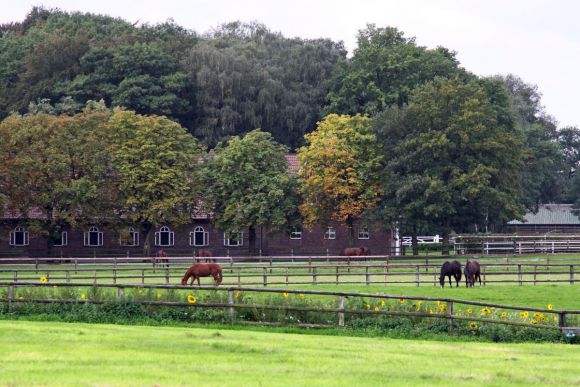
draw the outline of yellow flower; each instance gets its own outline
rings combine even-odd
[[[283,295],[284,298],[288,298],[289,297],[289,293],[288,292],[284,292]]]
[[[156,298],[157,296],[157,300],[159,300],[161,298],[161,294],[159,293],[157,293]]]
[[[547,306],[548,310],[553,310],[553,304],[548,304]]]
[[[188,295],[187,300],[189,303],[194,304],[195,304],[197,300],[195,296],[193,295]]]
[[[447,308],[446,304],[441,303],[439,306],[439,308],[441,311],[445,311]]]
[[[476,330],[477,328],[477,324],[475,322],[471,322],[469,325],[469,328],[473,330]]]
[[[438,306],[441,305],[441,301],[437,300],[436,303]]]
[[[429,312],[430,314],[434,314],[434,313],[433,309],[430,309]]]
[[[378,312],[379,310],[380,312],[380,308],[378,306],[374,308],[374,311]]]
[[[41,276],[43,277],[40,277],[40,282],[44,284],[45,283],[48,281],[46,277],[45,276]]]
[[[529,314],[528,311],[522,311],[524,312],[520,312],[520,317],[525,318],[527,318]]]
[[[400,299],[399,300],[400,304],[403,304],[407,301],[406,300],[402,298]]]
[[[23,296],[20,296],[17,298],[21,300],[25,298]]]
[[[553,318],[556,323],[558,321],[558,317],[557,316],[553,316],[555,317]]]
[[[539,320],[543,320],[544,316],[542,313],[537,312],[534,314],[534,318],[539,321]]]
[[[301,294],[299,295],[300,299],[304,300],[305,299],[305,295],[303,294]]]
[[[539,323],[540,322],[536,319],[533,319],[531,322],[531,324],[535,325]]]
[[[473,311],[471,308],[467,310],[467,314],[470,315],[474,314],[473,313]]]
[[[504,318],[508,317],[507,316],[507,311],[506,313],[505,311],[501,313],[501,317]]]
[[[241,294],[241,292],[239,291],[235,291],[234,296],[236,297],[234,298],[239,298]]]
[[[372,305],[368,304],[366,305],[367,309],[370,309],[372,307],[370,306]]]
[[[83,292],[81,295],[81,299],[85,300],[86,298],[86,296]]]
[[[380,302],[381,306],[385,307],[383,306],[385,306],[385,302],[383,300]]]
[[[491,307],[491,310],[496,310],[496,307]]]
[[[485,307],[485,308],[481,310],[480,314],[482,314],[486,315],[491,314],[491,310],[489,308]]]

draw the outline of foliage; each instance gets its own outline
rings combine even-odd
[[[249,250],[254,253],[256,237],[255,232],[257,227],[266,226],[272,231],[278,231],[286,228],[296,214],[297,200],[294,190],[294,178],[288,174],[286,157],[287,148],[275,142],[270,134],[259,130],[254,130],[242,137],[233,137],[225,144],[221,144],[215,149],[215,153],[204,164],[203,179],[206,193],[205,202],[217,226],[226,232],[240,232],[248,228],[250,233]]]
[[[331,114],[318,124],[317,130],[305,136],[307,146],[300,148],[298,155],[301,166],[299,173],[300,183],[300,193],[303,199],[300,209],[307,227],[317,223],[339,222],[348,226],[353,240],[353,224],[367,210],[372,208],[377,204],[381,194],[381,190],[377,178],[377,172],[380,166],[381,158],[369,119],[359,115],[353,117]]]
[[[109,116],[107,112],[86,111],[72,116],[57,116],[41,113],[25,116],[11,116],[0,123],[0,154],[5,155],[0,162],[0,189],[7,209],[32,226],[34,230],[47,236],[49,248],[65,226],[78,226],[89,223],[100,223],[112,207],[108,171],[110,154],[105,139],[105,124]],[[42,214],[38,217],[32,214],[38,211]]]
[[[384,216],[392,221],[410,224],[422,221],[437,225],[444,236],[452,230],[461,231],[473,224],[494,224],[523,216],[524,209],[519,203],[521,189],[518,183],[518,174],[522,165],[522,146],[520,132],[514,128],[509,116],[505,114],[506,106],[495,105],[482,85],[475,81],[465,83],[458,79],[451,80],[439,78],[416,89],[408,106],[401,109],[391,109],[376,118],[375,123],[386,159],[383,182],[385,192],[383,204]]]
[[[199,197],[198,170],[203,150],[192,136],[178,124],[164,117],[146,116],[116,109],[107,123],[109,133],[114,171],[113,179],[118,197],[116,201],[118,206],[115,214],[119,223],[139,225],[141,229],[146,235],[145,249],[147,249],[152,228],[166,223],[178,225],[190,222]]]
[[[378,28],[370,23],[365,29],[359,31],[357,38],[358,45],[349,61],[339,65],[330,83],[330,91],[328,95],[329,104],[325,108],[327,112],[354,115],[358,113],[374,115],[391,106],[402,106],[409,102],[410,93],[415,87],[439,76],[447,77],[464,73],[459,67],[454,53],[442,47],[431,50],[416,45],[414,38],[406,38],[403,33],[394,27]]]

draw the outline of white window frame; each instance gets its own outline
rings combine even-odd
[[[302,239],[302,228],[297,227],[293,227],[291,231],[290,232],[290,239],[293,240],[298,240]]]
[[[122,234],[119,238],[119,244],[122,246],[128,246],[130,247],[139,246],[140,242],[140,236],[139,232],[135,231],[133,227],[129,227],[128,232],[128,239],[124,240]]]
[[[60,238],[60,242],[55,244],[54,246],[59,247],[67,246],[68,244],[68,232],[66,231],[62,231],[61,234]]]
[[[370,231],[368,227],[360,227],[358,231],[358,239],[365,240],[371,239],[370,238]]]
[[[99,230],[99,228],[95,226],[89,227],[89,231],[84,232],[84,246],[89,247],[98,247],[103,246],[103,232]],[[91,234],[96,234],[97,236],[97,244],[91,244]]]
[[[333,227],[328,226],[324,234],[324,239],[327,240],[335,240],[336,238],[336,229]]]
[[[194,230],[189,233],[189,245],[192,246],[208,246],[209,244],[209,232],[205,231],[206,230],[202,227],[200,226],[196,226]],[[196,244],[196,233],[202,233],[203,237],[202,235],[203,243],[201,244]]]
[[[224,246],[234,247],[238,247],[243,246],[243,232],[233,232],[231,233],[224,233]],[[236,234],[239,238],[234,239],[230,237]]]
[[[163,247],[174,246],[174,232],[170,230],[168,226],[162,226],[159,231],[155,232],[155,246],[161,246]],[[168,233],[168,238],[167,236],[168,244],[161,244],[162,239],[161,236],[162,233]]]
[[[9,245],[12,246],[28,246],[29,244],[29,235],[28,231],[25,230],[24,227],[19,226],[10,232],[10,241]],[[22,233],[22,243],[16,243],[17,239],[16,235],[20,233]]]

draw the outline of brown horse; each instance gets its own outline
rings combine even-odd
[[[159,250],[155,253],[157,254],[151,258],[152,263],[154,271],[157,265],[168,267],[169,267],[168,253],[163,250]]]
[[[216,286],[220,285],[222,281],[222,270],[219,264],[211,263],[206,263],[202,264],[195,264],[188,269],[182,279],[181,284],[186,286],[188,281],[191,277],[191,281],[190,285],[194,285],[193,284],[196,279],[199,287],[200,283],[200,277],[204,277],[213,276]]]
[[[211,257],[213,257],[213,253],[209,250],[203,249],[198,249],[200,250],[196,250],[196,257],[199,258],[206,258],[205,261],[208,262],[215,262],[216,260]]]
[[[366,247],[347,247],[342,250],[341,255],[344,256],[364,256],[369,255],[371,254],[370,250]]]
[[[466,287],[474,287],[476,279],[478,279],[481,286],[480,265],[478,262],[474,261],[470,261],[468,260],[464,269],[465,278],[466,282]]]
[[[450,288],[452,287],[452,283],[451,279],[452,275],[456,281],[456,287],[458,287],[462,277],[461,270],[461,263],[455,260],[451,262],[451,263],[447,261],[442,265],[439,279],[441,287],[444,288],[445,282],[446,275],[449,279]]]

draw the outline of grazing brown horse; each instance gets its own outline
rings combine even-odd
[[[151,258],[152,263],[154,271],[157,265],[168,267],[169,267],[168,253],[163,250],[159,250],[155,253],[157,254]]]
[[[346,256],[363,256],[370,255],[371,253],[369,248],[365,247],[347,247],[342,250],[341,255]]]
[[[474,261],[467,261],[464,271],[466,283],[466,287],[474,287],[476,279],[478,279],[481,286],[480,265],[478,262]]]
[[[220,285],[222,281],[222,270],[219,264],[211,263],[205,263],[201,264],[195,264],[189,268],[182,279],[181,284],[186,286],[188,281],[191,277],[191,281],[190,285],[194,285],[193,284],[196,279],[199,287],[200,283],[200,277],[204,277],[213,276],[216,286]]]
[[[461,263],[455,260],[451,263],[447,261],[442,265],[439,279],[441,287],[444,288],[446,275],[449,279],[450,287],[452,287],[451,277],[453,276],[456,281],[456,287],[458,287],[462,277],[461,270]]]
[[[198,249],[200,250],[196,250],[196,257],[199,258],[206,258],[205,261],[208,262],[215,262],[216,260],[211,257],[213,257],[213,253],[209,250],[203,249]]]

